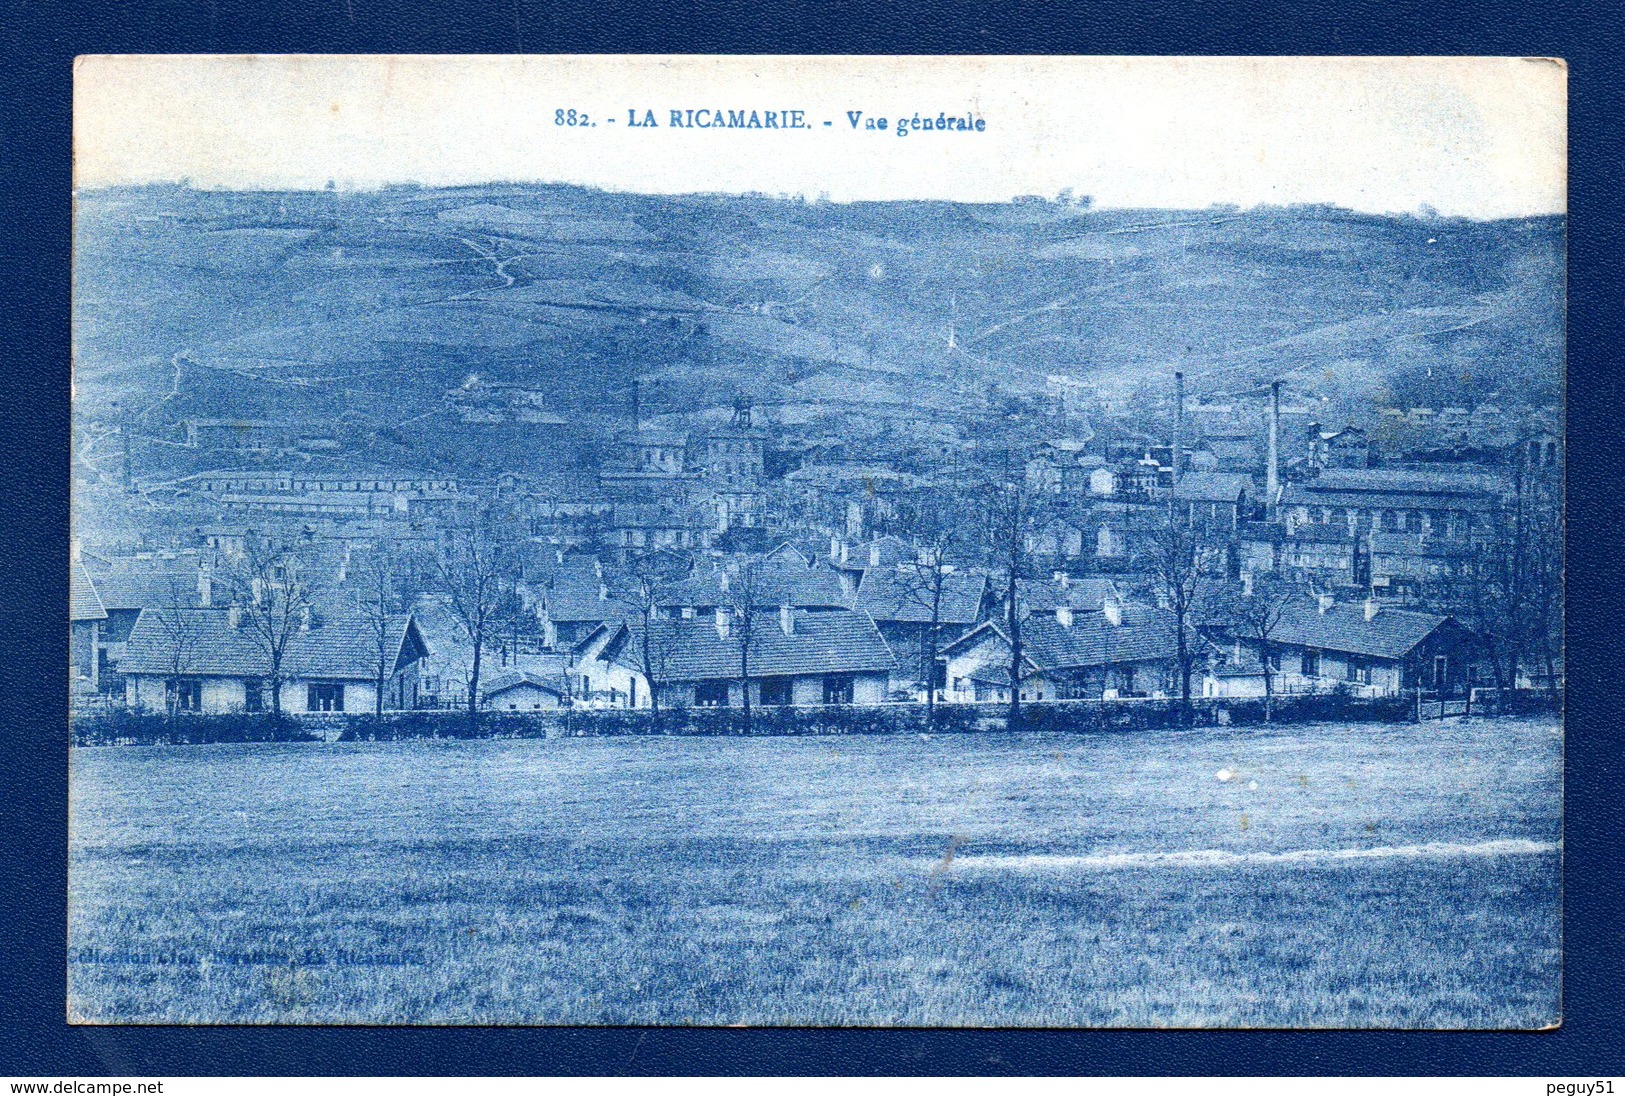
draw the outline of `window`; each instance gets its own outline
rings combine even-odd
[[[765,706],[782,705],[789,705],[792,701],[792,679],[784,677],[762,679],[760,687],[760,703]]]
[[[248,712],[261,712],[264,706],[263,681],[259,678],[247,678],[244,682],[244,709]]]
[[[1306,649],[1302,656],[1302,675],[1309,677],[1317,677],[1321,674],[1320,651],[1313,649]]]
[[[827,675],[824,680],[824,703],[841,705],[853,703],[854,679],[849,675]]]
[[[311,682],[307,688],[307,710],[314,712],[344,712],[344,684],[337,682]]]
[[[1127,696],[1136,695],[1136,686],[1137,668],[1131,664],[1119,667],[1117,671],[1118,686],[1120,691],[1120,695]]]
[[[176,711],[201,712],[201,681],[193,679],[177,679],[169,682],[167,692]]]
[[[699,682],[695,688],[695,705],[699,707],[723,707],[728,706],[728,683],[724,681]]]

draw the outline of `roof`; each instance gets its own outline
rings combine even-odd
[[[1067,580],[1065,587],[1054,581],[1017,579],[1018,600],[1028,612],[1051,612],[1062,606],[1085,611],[1100,611],[1106,600],[1113,596],[1121,597],[1115,583],[1109,578],[1090,576]]]
[[[490,676],[482,681],[480,691],[483,697],[489,698],[522,686],[530,686],[562,698],[566,695],[565,689],[557,681],[528,670],[506,670]]]
[[[793,632],[786,636],[775,613],[753,613],[749,668],[751,678],[764,677],[889,671],[896,666],[895,657],[870,616],[855,611],[813,612],[793,610]],[[739,677],[740,643],[736,629],[723,639],[712,616],[689,619],[662,619],[651,622],[667,656],[660,677],[667,681],[732,679]],[[635,669],[639,667],[638,648],[641,622],[617,626],[621,631],[605,648],[602,656]]]
[[[1456,494],[1409,491],[1390,493],[1363,490],[1355,491],[1316,489],[1312,483],[1287,484],[1283,490],[1281,505],[1323,506],[1337,508],[1443,509],[1481,511],[1493,509],[1496,501],[1487,494]]]
[[[596,560],[589,557],[569,556],[538,583],[541,599],[545,601],[548,619],[555,623],[594,622],[616,619],[626,613],[630,598],[624,587],[624,581],[607,569],[601,573]]]
[[[1176,650],[1176,618],[1171,611],[1130,603],[1121,606],[1121,624],[1112,625],[1102,612],[1075,615],[1069,628],[1052,617],[1031,617],[1023,625],[1023,645],[1030,658],[1044,670],[1053,670],[1172,658]]]
[[[1121,606],[1121,623],[1113,626],[1102,612],[1076,614],[1070,627],[1049,616],[1033,616],[1022,622],[1022,641],[1024,660],[1040,671],[1051,671],[1173,658],[1176,650],[1176,624],[1173,612],[1133,603]],[[990,634],[1002,643],[1009,644],[1003,625],[990,620],[946,646],[946,652],[971,642],[977,636]]]
[[[1200,472],[1196,473],[1185,473],[1173,487],[1173,497],[1178,500],[1191,501],[1209,501],[1235,503],[1243,493],[1251,492],[1255,488],[1250,477],[1241,473]]]
[[[105,568],[98,568],[94,578],[104,607],[109,610],[135,610],[168,606],[199,607],[198,566],[196,559],[177,560],[117,560]]]
[[[144,609],[137,621],[118,669],[123,673],[165,675],[180,672],[191,676],[262,677],[270,674],[270,657],[250,626],[232,626],[227,608],[191,609]],[[376,677],[375,636],[372,623],[359,613],[350,613],[296,634],[289,640],[281,667],[284,677],[373,681]],[[396,650],[395,667],[414,661],[430,653],[414,618],[408,613],[390,621],[391,646]]]
[[[1498,493],[1502,485],[1496,478],[1485,473],[1473,472],[1388,469],[1327,469],[1317,479],[1299,485],[1309,491],[1370,492],[1389,494],[1410,493],[1462,495],[1486,495]]]
[[[81,561],[75,560],[70,563],[69,588],[69,612],[70,622],[103,620],[108,617],[96,587]]]
[[[1375,554],[1438,558],[1467,558],[1476,554],[1474,546],[1465,539],[1423,535],[1419,533],[1372,532],[1369,536],[1370,551]]]
[[[916,576],[905,569],[872,568],[866,571],[853,602],[853,608],[867,613],[877,621],[930,623],[933,592],[929,572]],[[937,620],[939,624],[972,624],[978,619],[987,584],[985,576],[961,572],[951,572],[944,575]]]
[[[821,562],[808,566],[797,551],[767,556],[754,564],[754,605],[761,607],[775,607],[786,604],[800,608],[845,609],[850,607],[850,600],[837,570]],[[725,576],[730,587],[740,581],[737,576],[723,569],[697,570],[687,578],[664,587],[658,596],[662,606],[689,606],[706,608],[729,603],[733,595],[724,586]]]
[[[897,536],[888,534],[879,537],[865,544],[853,547],[848,554],[847,566],[861,568],[873,566],[887,566],[918,559],[921,551],[910,542]]]
[[[1426,613],[1382,607],[1372,619],[1366,620],[1364,603],[1334,603],[1322,613],[1316,601],[1305,598],[1290,602],[1271,636],[1271,642],[1391,659],[1400,659],[1453,618]]]
[[[1259,449],[1256,442],[1250,438],[1209,435],[1206,440],[1207,447],[1219,460],[1252,465],[1261,463]]]

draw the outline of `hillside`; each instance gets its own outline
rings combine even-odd
[[[412,448],[412,432],[447,422],[445,393],[474,375],[547,389],[575,430],[629,416],[634,376],[650,413],[725,405],[740,393],[789,422],[849,408],[880,419],[979,405],[994,383],[1011,392],[1041,390],[1045,374],[1061,372],[1113,386],[1182,365],[1196,394],[1284,377],[1345,400],[1472,404],[1499,389],[1505,399],[1554,400],[1562,371],[1563,221],[1554,218],[1492,222],[1364,215],[1324,207],[1097,212],[1085,204],[1031,201],[996,207],[914,202],[841,205],[754,197],[628,195],[539,184],[439,190],[396,188],[370,193],[243,193],[152,187],[80,193],[76,204],[76,386],[81,423],[137,413],[150,435],[190,415],[340,417]]]

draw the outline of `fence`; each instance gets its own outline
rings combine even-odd
[[[166,716],[114,710],[74,717],[71,725],[76,745],[388,740],[420,738],[541,738],[623,736],[811,736],[1000,733],[1011,729],[1004,704],[939,705],[933,714],[923,703],[880,704],[758,708],[747,718],[740,708],[631,709],[483,712],[473,721],[465,711],[439,710],[392,711],[380,717],[355,713],[285,716],[280,721],[268,714]],[[1129,701],[1074,700],[1023,703],[1015,731],[1023,733],[1120,733],[1187,726],[1178,700]],[[1411,698],[1362,699],[1340,693],[1275,697],[1267,718],[1275,723],[1322,722],[1403,722],[1415,717]],[[1201,727],[1261,725],[1267,721],[1263,699],[1192,699],[1189,725]]]

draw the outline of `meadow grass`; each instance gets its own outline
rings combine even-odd
[[[1095,735],[414,742],[79,749],[72,758],[68,1015],[83,1022],[624,1023],[893,1025],[1541,1027],[1559,1020],[1561,737],[1553,721],[1472,720],[1441,723]]]

